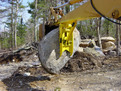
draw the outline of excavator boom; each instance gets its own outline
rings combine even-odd
[[[93,7],[92,8],[92,4],[91,1],[92,1],[95,8],[101,13],[105,16],[110,18],[119,19],[121,16],[121,0],[92,0],[88,0],[85,4],[81,5],[77,8],[70,12],[66,15],[62,17],[62,19],[58,22],[62,23],[65,22],[69,22],[78,21],[85,20],[98,17],[101,17],[101,15],[95,11]],[[74,1],[76,0],[71,0]],[[83,0],[79,0],[81,1]]]
[[[60,23],[60,41],[61,39],[60,46],[60,57],[65,50],[71,53],[72,56],[73,52],[73,41],[72,37],[73,39],[73,33],[72,35],[75,26],[72,25],[72,29],[71,27],[70,30],[68,29],[66,25],[73,24],[75,24],[76,21],[80,21],[89,19],[103,16],[104,17],[107,19],[112,18],[116,19],[120,19],[121,15],[121,0],[114,0],[116,1],[112,0],[88,0],[88,1],[76,9],[75,9],[67,14],[68,15],[63,16],[58,22]],[[72,0],[69,2],[74,2],[72,4],[80,1],[78,0]],[[84,0],[79,0],[82,1]],[[110,18],[108,18],[106,17],[108,17]]]

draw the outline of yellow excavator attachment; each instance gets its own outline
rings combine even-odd
[[[63,16],[61,20],[59,21],[60,25],[60,57],[64,51],[67,50],[72,56],[73,50],[73,32],[72,32],[75,27],[76,26],[73,26],[71,27],[69,33],[70,31],[70,37],[72,38],[69,38],[70,40],[67,39],[67,36],[65,36],[68,30],[68,27],[66,25],[70,26],[71,24],[67,22],[79,21],[80,20],[85,20],[98,17],[101,17],[101,15],[95,11],[93,7],[92,6],[90,1],[87,2],[76,9],[68,13],[67,15]],[[121,0],[114,0],[116,1],[112,0],[92,0],[93,2],[94,7],[105,16],[107,17],[116,19],[120,17],[121,15],[121,13],[118,12],[121,11]],[[84,1],[82,0],[71,0],[70,3],[70,4],[72,3],[73,4],[80,1]],[[110,5],[109,3],[110,1]],[[68,44],[69,43],[71,44]]]
[[[66,51],[70,52],[70,55],[74,54],[73,53],[73,40],[74,42],[73,37],[73,31],[76,26],[77,22],[76,20],[75,22],[67,23],[61,23],[59,27],[59,38],[60,42],[59,40],[60,44],[60,57],[64,51]]]

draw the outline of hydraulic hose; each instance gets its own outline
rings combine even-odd
[[[107,17],[97,10],[93,3],[93,0],[90,0],[92,6],[95,11],[104,18],[111,22],[116,24],[121,25],[121,23],[116,22]]]

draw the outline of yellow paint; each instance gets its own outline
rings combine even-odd
[[[60,29],[59,35],[60,49],[60,57],[64,51],[66,51],[70,52],[70,55],[74,54],[73,53],[73,31],[76,26],[77,22],[75,20],[75,22],[61,23],[60,22],[59,31]]]
[[[84,0],[72,0],[68,3],[72,5],[73,4],[83,1]]]
[[[94,18],[101,17],[93,8],[91,5],[90,0],[87,1],[89,2],[84,3],[86,4],[81,5],[77,8],[70,12],[59,20],[59,23],[70,22],[76,21],[80,21]],[[93,0],[93,3],[97,10],[101,12],[101,13],[107,17],[111,18],[115,18],[116,19],[120,17],[121,15],[121,0]],[[119,11],[119,13],[117,12],[115,11]],[[114,14],[116,15],[113,15]]]
[[[75,27],[76,26],[72,26],[72,22],[85,20],[94,18],[101,17],[93,8],[91,5],[90,0],[88,0],[85,4],[81,5],[77,8],[70,12],[66,15],[62,17],[62,18],[58,20],[58,22],[60,25],[60,57],[64,51],[67,50],[69,53],[70,51],[71,56],[73,53],[73,31]],[[117,19],[117,18],[121,17],[121,0],[93,0],[93,3],[96,9],[100,12],[105,16],[111,18]],[[73,4],[84,0],[71,0],[70,3],[71,4]],[[68,36],[65,36],[66,35]]]

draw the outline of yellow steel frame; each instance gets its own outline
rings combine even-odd
[[[70,54],[71,56],[73,53],[73,31],[76,26],[77,22],[77,21],[73,22],[61,23],[60,22],[59,31],[60,29],[59,34],[60,50],[60,57],[64,51],[68,51]]]

